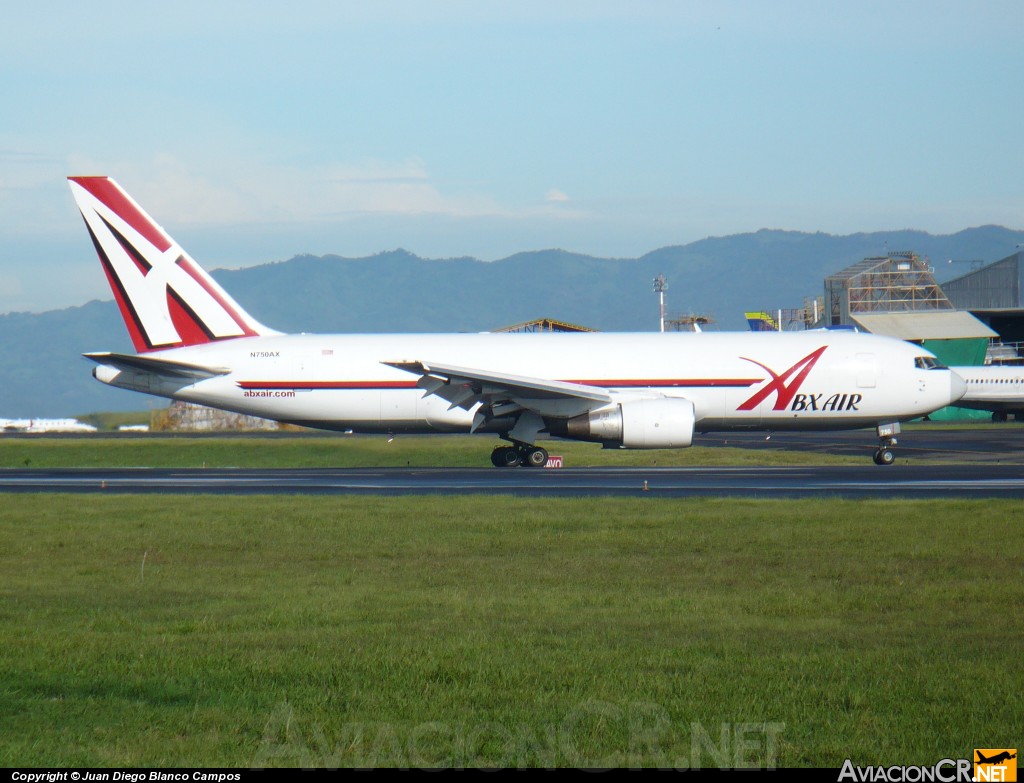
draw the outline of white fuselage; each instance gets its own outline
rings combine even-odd
[[[965,380],[966,392],[956,404],[959,407],[999,412],[1024,411],[1024,366],[964,366],[951,368]]]
[[[74,419],[0,419],[0,431],[36,433],[87,433],[96,432],[97,428]]]
[[[857,428],[916,418],[956,401],[964,390],[961,380],[947,369],[925,369],[914,361],[930,353],[904,341],[861,333],[825,330],[787,333],[521,333],[352,335],[284,335],[241,338],[146,354],[163,359],[227,369],[228,373],[208,379],[155,379],[142,372],[99,366],[95,372],[97,379],[118,386],[248,414],[325,429],[365,432],[469,432],[474,411],[456,407],[416,386],[417,376],[383,363],[411,361],[446,363],[520,376],[565,381],[611,390],[616,403],[655,397],[682,397],[694,403],[695,431],[742,429],[781,430]],[[482,429],[499,432],[506,423],[495,421]]]

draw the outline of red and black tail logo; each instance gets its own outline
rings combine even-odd
[[[762,363],[746,357],[740,357],[745,360],[753,363],[764,369],[771,376],[771,380],[738,407],[737,410],[753,410],[773,393],[777,394],[774,410],[785,410],[799,390],[807,376],[828,346],[822,346],[793,365],[782,373],[778,374]]]
[[[272,333],[253,319],[207,274],[111,179],[104,177],[71,177],[69,181],[77,204],[81,212],[137,352],[207,343],[218,340]]]

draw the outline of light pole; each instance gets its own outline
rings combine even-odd
[[[653,279],[654,288],[654,292],[659,294],[660,327],[660,331],[664,334],[665,328],[664,293],[667,289],[667,282],[661,273]]]

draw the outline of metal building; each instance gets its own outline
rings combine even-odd
[[[872,333],[886,335],[917,343],[934,353],[945,365],[983,365],[991,338],[998,337],[997,333],[947,295],[948,288],[936,282],[933,269],[913,252],[900,252],[881,257],[865,259],[825,279],[826,312],[824,322],[829,325],[851,325]],[[986,418],[988,413],[954,408],[946,408],[931,415],[932,419]]]
[[[1019,251],[1005,258],[944,283],[942,287],[955,307],[969,311],[997,332],[1005,343],[1024,343],[1024,257],[1024,252]]]
[[[968,312],[956,310],[886,313],[863,313],[854,315],[853,320],[858,327],[871,333],[885,335],[916,343],[933,352],[944,364],[954,366],[975,366],[984,364],[990,339],[998,337],[996,333]]]
[[[936,281],[933,269],[912,251],[902,251],[879,257],[867,258],[825,279],[826,323],[833,326],[852,325],[870,332],[892,336],[922,344],[948,365],[975,365],[983,363],[989,339],[999,335],[970,313],[956,308]]]

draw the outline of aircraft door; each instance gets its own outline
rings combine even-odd
[[[875,388],[876,384],[877,372],[876,358],[874,354],[861,353],[856,355],[856,382],[858,388]]]

